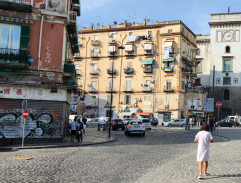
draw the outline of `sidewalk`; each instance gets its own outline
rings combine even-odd
[[[110,139],[108,135],[108,131],[103,131],[103,129],[102,129],[99,131],[97,131],[97,128],[87,128],[85,133],[83,133],[83,138],[82,142],[77,142],[77,140],[74,140],[74,142],[71,142],[71,140],[70,136],[64,139],[63,142],[53,144],[47,143],[29,144],[25,144],[23,148],[21,145],[22,144],[17,145],[1,146],[0,147],[0,151],[5,150],[9,150],[28,149],[32,149],[51,148],[58,148],[63,147],[61,148],[68,147],[87,146],[112,142],[117,140],[117,139],[112,133]]]

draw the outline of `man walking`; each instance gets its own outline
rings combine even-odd
[[[76,137],[76,125],[77,117],[75,117],[75,118],[71,123],[71,142],[73,142],[73,141]]]

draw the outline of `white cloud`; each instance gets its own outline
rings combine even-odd
[[[111,3],[116,3],[114,2],[118,0],[82,0],[81,5],[82,10],[84,11],[88,11],[97,10],[98,12],[98,8],[100,8],[107,5]]]

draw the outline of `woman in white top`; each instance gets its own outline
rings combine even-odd
[[[212,136],[210,132],[208,132],[208,127],[206,123],[205,122],[202,126],[201,131],[196,134],[194,142],[198,143],[197,160],[199,163],[199,174],[198,178],[201,179],[202,177],[202,173],[203,161],[204,163],[204,175],[208,175],[207,171],[209,158],[209,142],[214,143],[213,137]]]

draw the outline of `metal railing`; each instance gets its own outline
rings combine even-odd
[[[69,11],[69,21],[76,23],[77,19],[77,12],[73,11]]]
[[[10,63],[19,64],[28,64],[29,62],[29,58],[28,49],[12,49],[4,48],[0,48],[0,63],[7,63],[12,64]]]
[[[33,5],[33,0],[0,0],[0,3],[2,1],[6,2],[10,2],[20,4],[29,5]]]

